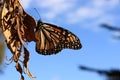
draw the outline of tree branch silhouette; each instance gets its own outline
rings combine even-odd
[[[83,70],[97,73],[101,75],[104,75],[108,77],[108,80],[120,80],[120,70],[118,69],[105,70],[101,70],[88,67],[84,66],[79,66],[79,69]]]
[[[108,24],[101,24],[101,27],[105,28],[112,31],[120,31],[120,28],[113,26],[112,26]]]
[[[120,28],[115,26],[112,26],[108,24],[103,23],[103,24],[100,25],[100,27],[107,29],[111,31],[117,32],[117,34],[112,36],[112,38],[116,39],[120,39]]]

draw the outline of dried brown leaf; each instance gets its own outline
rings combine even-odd
[[[34,41],[35,39],[34,29],[36,25],[35,20],[29,15],[25,12],[22,6],[19,1],[20,0],[4,0],[2,11],[2,13],[1,20],[2,18],[1,26],[3,33],[5,37],[6,41],[8,47],[12,53],[13,57],[12,55],[12,59],[16,64],[16,69],[21,75],[21,80],[24,80],[24,76],[22,75],[23,71],[22,67],[20,66],[22,65],[26,68],[26,72],[30,78],[34,78],[36,76],[33,76],[30,72],[28,68],[29,55],[29,51],[26,49],[25,44],[27,42]],[[22,47],[24,50],[24,60],[20,60],[21,55],[23,51],[22,52]],[[19,63],[20,61],[21,63],[21,64]]]
[[[16,70],[22,74],[23,72],[21,65],[17,62],[16,65]]]
[[[32,75],[29,70],[27,67],[26,72],[30,78],[36,78],[36,76]]]
[[[24,43],[23,39],[23,35],[21,31],[20,30],[20,26],[22,27],[24,26],[20,25],[21,20],[19,17],[16,17],[16,24],[17,32],[19,39],[23,46],[25,46]]]
[[[24,49],[24,59],[23,63],[26,69],[26,72],[30,78],[35,78],[35,76],[31,74],[28,68],[29,55],[29,51],[25,48]]]
[[[35,37],[34,28],[36,27],[36,23],[32,16],[31,17],[28,13],[27,15],[24,11],[24,14],[26,14],[24,18],[24,21],[23,22],[26,27],[25,30],[25,35],[26,39],[28,42],[33,41],[35,41]]]
[[[28,65],[27,64],[29,60],[29,55],[30,57],[29,52],[25,47],[24,49],[24,61],[23,62],[25,67],[28,68]]]
[[[24,76],[22,75],[23,71],[23,70],[20,64],[17,62],[15,68],[16,66],[16,70],[21,74],[21,80],[24,80]]]
[[[0,0],[0,8],[2,4],[2,3]]]

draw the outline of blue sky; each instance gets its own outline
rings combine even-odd
[[[43,21],[46,22],[58,25],[69,30],[75,34],[79,37],[83,46],[84,47],[80,50],[76,50],[66,49],[62,50],[59,54],[55,55],[47,56],[40,55],[35,52],[35,43],[31,42],[31,43],[27,45],[27,47],[30,51],[31,55],[30,56],[31,58],[29,62],[29,67],[30,71],[38,78],[32,79],[35,80],[104,80],[104,77],[102,77],[94,73],[87,72],[79,70],[78,67],[80,65],[87,65],[85,66],[101,69],[108,69],[115,68],[120,69],[119,56],[120,56],[119,51],[120,44],[119,40],[112,39],[112,35],[118,35],[118,33],[113,33],[100,27],[101,22],[102,23],[107,23],[111,25],[118,26],[119,28],[120,24],[119,22],[120,18],[120,1],[118,0],[22,0],[23,5],[26,11],[33,16],[36,20],[40,19],[39,15],[37,13],[33,8],[35,8],[38,10]],[[5,65],[4,72],[4,74],[0,75],[1,80],[10,80],[8,79],[18,80],[20,77],[19,73],[15,71],[15,64],[13,63],[10,65]],[[11,54],[9,50],[6,50],[7,56],[11,58]],[[25,74],[25,79],[28,80],[32,80],[26,75]]]

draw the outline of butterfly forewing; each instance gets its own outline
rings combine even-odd
[[[61,36],[59,34],[58,36],[55,32],[54,34],[54,30],[52,29],[53,28],[48,25],[44,24],[39,26],[41,27],[37,29],[39,30],[36,30],[35,34],[36,40],[36,51],[41,54],[46,55],[54,54],[62,50],[62,48],[61,50],[58,46],[61,40],[59,37]]]
[[[39,20],[37,25],[38,25],[36,28],[35,36],[36,38],[36,51],[41,54],[44,55],[48,55],[55,54],[59,52],[63,49],[65,48],[76,49],[80,49],[82,46],[78,37],[76,36],[71,32],[65,29],[52,24],[46,23],[44,23],[40,21]]]

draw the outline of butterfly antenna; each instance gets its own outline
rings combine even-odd
[[[34,9],[37,13],[39,16],[41,21],[41,17],[37,9],[35,7]]]

